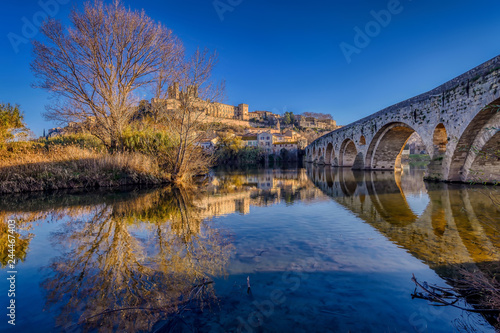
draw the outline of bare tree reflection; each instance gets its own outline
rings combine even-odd
[[[125,331],[150,330],[155,323],[172,315],[188,302],[195,301],[200,304],[214,295],[211,285],[207,283],[211,277],[223,274],[231,250],[222,231],[211,227],[206,221],[198,208],[193,205],[194,194],[190,190],[169,188],[154,192],[130,202],[98,205],[78,217],[70,218],[59,233],[54,235],[53,242],[63,250],[63,255],[53,260],[48,271],[48,278],[41,284],[47,293],[47,305],[58,312],[57,323],[64,329],[72,325],[81,325],[85,330],[94,329],[101,331]]]

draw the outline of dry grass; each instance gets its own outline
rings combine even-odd
[[[123,153],[111,154],[94,150],[85,149],[72,145],[53,146],[48,149],[41,145],[24,143],[0,152],[0,193],[5,193],[61,189],[66,188],[93,187],[104,187],[133,184],[154,184],[168,181],[168,176],[162,173],[154,159],[139,153]]]
[[[459,284],[458,289],[462,294],[467,295],[470,300],[481,308],[498,310],[498,313],[492,318],[495,322],[494,325],[497,330],[500,330],[500,281],[498,277],[498,272],[500,272],[500,262],[483,264],[483,270],[473,270],[461,269],[460,273],[463,277]]]

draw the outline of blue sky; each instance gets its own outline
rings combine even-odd
[[[350,0],[334,1],[320,0],[298,1],[244,0],[190,0],[174,1],[122,0],[132,8],[144,8],[148,15],[164,24],[183,40],[189,53],[199,46],[214,49],[219,53],[219,63],[214,73],[215,79],[226,79],[226,102],[230,104],[248,103],[251,111],[258,110],[330,113],[339,124],[348,124],[385,107],[427,91],[500,54],[500,33],[500,2],[481,0],[430,1],[418,0],[362,1]],[[13,34],[23,37],[23,30],[26,20],[32,23],[44,10],[37,0],[4,1],[0,26],[0,64],[0,101],[21,104],[27,124],[38,135],[54,125],[43,120],[42,113],[46,104],[50,103],[47,92],[29,87],[34,78],[30,72],[31,48],[27,39],[17,45],[17,53],[11,42]],[[369,43],[359,44],[348,63],[340,45],[355,46],[356,27],[365,32],[368,24]],[[72,6],[79,3],[68,0],[45,0],[45,2],[58,1],[58,8],[52,5],[48,7],[54,17],[65,21]],[[388,24],[375,26],[373,12],[389,11],[393,12]],[[41,38],[35,32],[33,38]]]

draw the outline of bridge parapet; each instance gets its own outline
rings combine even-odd
[[[391,106],[332,132],[316,140],[306,148],[306,162],[344,167],[350,167],[354,169],[389,170],[400,168],[402,151],[409,137],[416,131],[419,135],[432,158],[428,177],[448,181],[470,181],[479,174],[484,178],[480,181],[493,182],[500,181],[500,156],[491,156],[484,158],[500,145],[500,111],[500,88],[500,56],[499,56],[428,92]]]

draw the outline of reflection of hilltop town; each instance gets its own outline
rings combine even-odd
[[[0,200],[0,210],[5,219],[16,217],[19,231],[23,233],[18,240],[25,253],[17,259],[24,260],[31,241],[39,235],[28,236],[24,235],[32,225],[50,221],[60,223],[56,233],[51,236],[54,243],[64,252],[51,259],[51,264],[44,268],[53,272],[41,285],[46,291],[46,306],[60,321],[68,317],[75,322],[80,318],[95,318],[85,323],[85,329],[102,328],[107,331],[117,328],[121,331],[151,330],[153,324],[165,317],[155,312],[135,312],[125,319],[117,312],[103,318],[95,317],[104,309],[113,309],[123,304],[130,307],[161,308],[175,309],[175,304],[191,295],[191,291],[215,276],[223,275],[232,247],[226,240],[230,237],[224,229],[215,227],[207,222],[211,217],[235,213],[248,214],[253,206],[269,206],[283,202],[327,200],[326,196],[310,181],[304,169],[296,170],[270,170],[229,175],[218,173],[213,174],[208,185],[191,192],[170,187],[131,191],[107,191],[88,193],[81,191],[11,195],[8,200]],[[212,297],[212,287],[208,285],[193,303]],[[74,287],[77,279],[82,287]]]
[[[305,169],[286,170],[276,169],[267,169],[263,171],[232,175],[216,173],[211,176],[210,183],[207,194],[193,203],[202,209],[206,217],[226,215],[234,213],[249,214],[251,206],[262,207],[281,203],[283,201],[290,203],[297,201],[307,202],[319,200],[327,200],[327,198],[313,183],[308,177]]]

